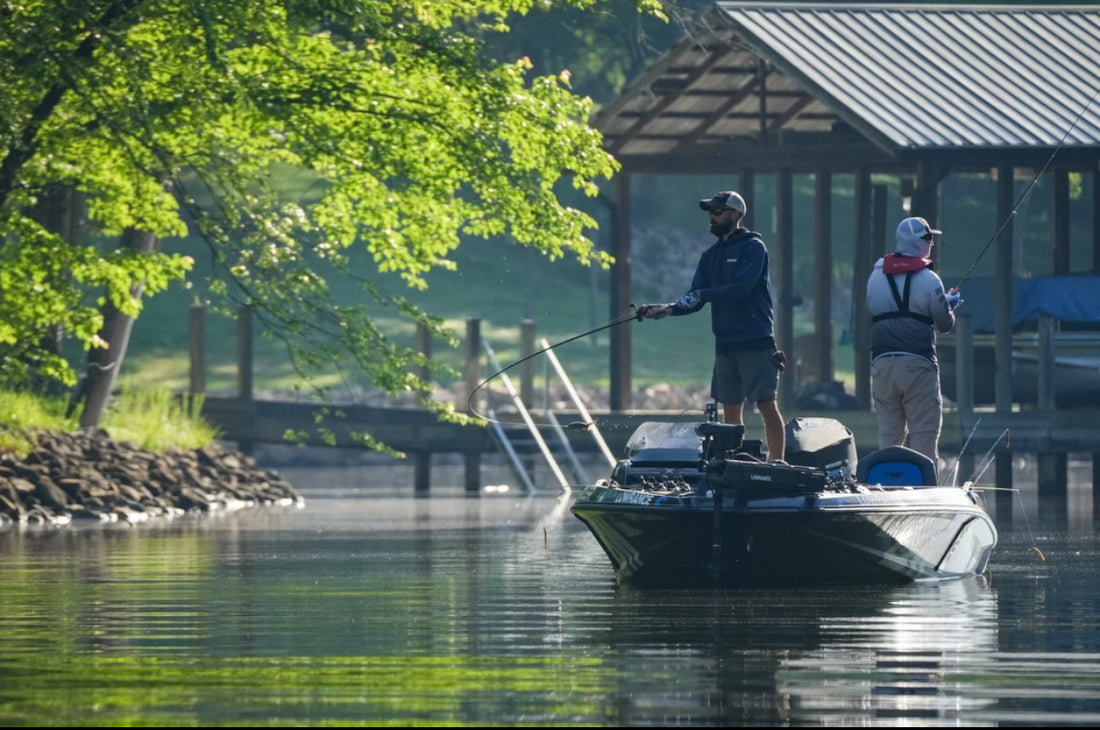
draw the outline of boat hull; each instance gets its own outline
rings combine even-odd
[[[951,579],[983,573],[997,539],[996,528],[975,491],[957,487],[862,487],[854,491],[745,496],[732,489],[716,511],[714,494],[667,495],[611,485],[587,487],[570,508],[575,516],[585,523],[610,559],[619,582],[640,585],[769,585],[789,583],[902,582]]]

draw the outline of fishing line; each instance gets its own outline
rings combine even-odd
[[[467,409],[469,413],[489,423],[495,423],[503,425],[508,425],[503,422],[490,418],[476,411],[473,405],[474,398],[478,391],[491,381],[513,367],[522,363],[536,356],[573,341],[638,318],[636,311],[630,313],[614,319],[604,324],[545,347],[515,361],[486,378],[470,393],[467,403]],[[570,424],[569,428],[590,428],[592,424],[582,424],[578,426]],[[636,309],[635,305],[631,304],[632,310]]]
[[[994,452],[1000,442],[1011,432],[1006,428],[995,441],[983,458],[982,462],[971,477],[966,483],[973,485],[977,482],[993,462],[995,457]]]
[[[1009,433],[1009,429],[1005,429],[990,448],[983,460],[983,464],[977,474],[970,479],[967,483],[973,485],[984,473],[993,460],[993,453],[1000,441],[1006,437]],[[1023,514],[1026,527],[1031,541],[1035,542],[1033,533],[1031,529],[1026,507],[1023,502],[1022,497],[1018,488],[999,488],[995,487],[987,488],[974,488],[980,491],[1010,491],[1015,493],[1020,505]],[[1034,546],[1028,548],[1028,552],[1035,552],[1042,561],[1045,562],[1045,557],[1039,548]]]
[[[966,451],[982,419],[979,417],[963,445],[960,451],[957,455],[953,466],[950,472],[950,482],[949,486],[957,486],[957,478],[962,456]],[[944,485],[948,485],[945,480]]]
[[[1014,493],[1020,505],[1021,511],[1024,517],[1025,526],[1030,539],[1034,544],[1035,540],[1030,524],[1028,516],[1027,508],[1022,499],[1021,490],[1018,488],[1008,488],[989,487],[985,488],[976,488],[980,491],[1005,491]],[[1045,562],[1045,557],[1041,550],[1036,546],[1032,545],[1026,551],[1036,553],[1041,561]]]
[[[996,230],[962,278],[952,291],[958,291],[977,265],[988,249],[1008,224],[1017,214],[1017,210],[1030,193],[1036,183],[1049,166],[1058,152],[1064,145],[1066,140],[1100,92],[1100,89],[1097,89],[1068,128],[1057,145],[1040,170],[1033,178],[1002,223]]]

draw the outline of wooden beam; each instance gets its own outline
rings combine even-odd
[[[855,233],[852,291],[852,320],[854,373],[857,408],[871,409],[869,318],[866,305],[866,286],[875,258],[873,254],[871,218],[872,214],[872,192],[870,174],[867,169],[859,169],[855,177],[853,229]]]
[[[615,137],[607,148],[613,155],[632,139],[635,133],[646,125],[651,120],[661,115],[664,110],[680,97],[676,94],[667,94],[635,120],[627,131]],[[695,68],[684,82],[685,86],[689,86],[703,76],[727,54],[726,48],[713,52],[701,63]]]
[[[700,137],[705,136],[707,132],[716,123],[724,118],[731,109],[753,93],[757,84],[755,79],[748,84],[730,93],[728,97],[719,107],[702,119],[697,128],[701,131],[683,137],[677,146],[677,150],[684,149],[695,143]]]
[[[1093,170],[1091,175],[1092,185],[1092,260],[1091,264],[1093,272],[1100,273],[1100,165]]]
[[[815,248],[814,271],[815,278],[814,297],[814,328],[816,344],[816,371],[820,382],[830,382],[834,380],[834,365],[832,315],[832,177],[830,171],[822,169],[815,174],[814,229],[814,244]]]
[[[1053,215],[1053,226],[1052,230],[1053,246],[1053,259],[1052,263],[1053,273],[1057,275],[1069,274],[1071,270],[1070,241],[1069,182],[1069,172],[1062,168],[1054,170]]]
[[[995,403],[997,412],[1011,411],[1013,400],[1011,381],[1013,313],[1013,233],[1014,225],[1011,219],[1014,208],[1014,168],[1010,165],[1003,165],[997,168],[997,220],[1006,221],[996,242],[995,285]]]
[[[631,214],[630,175],[622,171],[615,179],[615,204],[612,211],[612,254],[615,260],[610,273],[609,319],[615,320],[629,312],[631,301]],[[629,410],[632,406],[632,329],[628,326],[612,327],[610,331],[609,376],[609,404],[612,411]]]
[[[811,173],[818,169],[851,170],[856,167],[868,167],[880,172],[901,172],[911,170],[911,166],[902,165],[879,150],[868,145],[841,141],[821,146],[783,142],[766,148],[748,144],[743,141],[700,144],[681,150],[673,148],[679,136],[668,139],[672,145],[669,153],[640,155],[622,154],[616,156],[624,171],[632,173],[667,174],[728,174],[731,169],[750,167],[763,171],[771,171],[785,168],[795,172]]]
[[[790,354],[793,363],[794,276],[793,271],[794,252],[793,235],[793,200],[792,177],[789,171],[779,171],[776,176],[777,239],[776,244],[778,255],[777,299],[779,304],[776,320],[776,337],[778,348]],[[782,411],[791,409],[797,392],[797,369],[792,369],[793,387],[784,387],[779,390],[779,405]]]
[[[1010,217],[1014,211],[1014,168],[1009,163],[997,167],[997,205],[998,219],[1005,222],[996,244],[995,280],[995,329],[996,337],[994,345],[995,375],[995,409],[998,414],[1011,413],[1013,398],[1011,379],[1012,356],[1013,268],[1013,223]],[[1005,502],[1011,510],[1011,500],[1000,495],[1008,495],[1013,483],[1011,454],[1006,447],[1001,447],[995,455],[995,486],[999,489],[997,505],[999,515]]]

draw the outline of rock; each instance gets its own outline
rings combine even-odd
[[[194,451],[173,450],[155,454],[126,443],[114,442],[104,431],[65,433],[44,431],[36,435],[36,448],[22,460],[10,453],[0,454],[0,526],[42,524],[67,525],[75,519],[136,523],[155,518],[256,506],[286,506],[302,504],[302,497],[273,471],[260,469],[253,458],[210,445]]]

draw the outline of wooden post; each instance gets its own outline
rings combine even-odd
[[[250,407],[253,396],[253,329],[252,308],[248,305],[243,305],[238,309],[237,324],[237,358],[238,398],[246,407]],[[249,441],[239,441],[237,449],[246,454],[251,454],[253,450],[253,443]]]
[[[523,362],[520,379],[520,398],[525,407],[531,409],[533,401],[534,363],[533,358]],[[521,333],[520,354],[521,358],[527,358],[532,355],[535,349],[535,325],[533,320],[524,318],[521,322]],[[537,462],[535,453],[523,454],[521,460],[527,473],[534,475]],[[549,402],[545,406],[549,410]]]
[[[1091,233],[1092,267],[1093,271],[1100,270],[1100,213],[1100,173],[1100,169],[1092,171],[1092,194],[1091,209],[1093,212]]]
[[[794,336],[793,322],[795,297],[794,286],[793,193],[792,173],[786,167],[776,174],[776,223],[777,227],[776,246],[778,269],[772,276],[777,275],[778,304],[775,320],[775,336],[778,348],[789,354],[788,362],[791,368],[785,387],[780,388],[778,396],[780,410],[785,411],[792,409],[794,401],[798,394],[800,379],[797,366],[797,359],[793,344]]]
[[[482,349],[480,331],[480,320],[476,318],[467,318],[465,384],[466,398],[470,408],[466,413],[481,412],[481,408],[477,406],[477,401],[483,399],[474,397],[474,392],[481,381],[481,366],[480,354]],[[481,454],[477,451],[468,451],[465,455],[465,489],[468,494],[480,495],[480,478]]]
[[[237,325],[236,329],[237,339],[237,371],[238,397],[243,401],[251,401],[253,397],[253,331],[252,308],[245,304],[238,309]]]
[[[521,399],[525,407],[531,409],[533,401],[534,361],[531,357],[535,350],[534,346],[535,340],[535,322],[530,319],[523,319],[520,324],[521,334],[521,347],[520,356],[522,363],[520,390]]]
[[[1053,217],[1053,228],[1052,232],[1053,244],[1053,274],[1058,275],[1064,275],[1070,273],[1070,193],[1069,170],[1063,168],[1054,170]]]
[[[1047,512],[1047,516],[1059,517],[1066,511],[1068,504],[1068,459],[1066,453],[1038,453],[1037,458],[1037,492],[1042,512]],[[1053,416],[1056,405],[1056,370],[1054,344],[1054,335],[1056,327],[1056,319],[1048,315],[1041,315],[1038,319],[1038,362],[1037,407],[1040,412],[1046,412]]]
[[[417,450],[414,455],[414,492],[419,495],[428,494],[430,487],[431,461],[431,450]],[[430,330],[424,324],[417,324],[417,338],[419,350],[425,357],[430,359],[432,352],[432,338]],[[426,366],[420,368],[418,375],[423,381],[428,381],[431,376],[430,371]]]
[[[1092,502],[1092,518],[1094,524],[1100,523],[1100,452],[1092,452],[1092,480],[1091,484]]]
[[[854,198],[854,220],[855,243],[852,288],[852,319],[851,324],[854,369],[856,408],[866,410],[871,410],[869,319],[866,304],[866,285],[875,259],[872,253],[882,247],[880,243],[873,246],[871,224],[872,210],[870,173],[865,167],[856,172]]]
[[[956,395],[956,410],[960,417],[960,423],[967,423],[974,410],[975,403],[974,390],[973,345],[973,326],[971,313],[961,312],[957,316],[956,328],[957,342],[955,357]],[[958,455],[958,482],[966,481],[973,472],[975,464],[974,454],[972,450]],[[966,443],[970,433],[960,433],[962,444]]]
[[[630,215],[631,211],[630,174],[621,171],[615,179],[616,204],[612,211],[612,230],[614,263],[612,267],[609,296],[610,320],[621,317],[630,311],[631,297],[631,236]],[[632,408],[632,327],[614,327],[610,330],[609,375],[609,388],[610,410],[616,413]]]
[[[834,381],[834,342],[832,324],[833,259],[832,248],[832,177],[828,169],[817,170],[815,178],[815,277],[814,298],[815,302],[814,325],[817,347],[814,354],[819,383],[828,383]]]
[[[188,413],[193,415],[193,406],[195,397],[205,395],[205,305],[195,303],[191,306],[189,312],[189,354],[190,358],[189,381]]]
[[[1042,315],[1038,317],[1037,330],[1038,339],[1037,388],[1037,405],[1040,410],[1054,411],[1056,405],[1056,372],[1054,344],[1054,338],[1056,327],[1056,321],[1054,317],[1047,315]]]
[[[1014,226],[1011,216],[1014,211],[1014,169],[1012,165],[998,165],[997,170],[996,207],[998,220],[1005,221],[995,247],[995,341],[994,345],[995,381],[995,409],[997,413],[1008,413],[1012,411],[1013,396],[1011,382],[1012,356],[1012,318],[1014,298],[1013,287],[1013,236]],[[997,489],[997,512],[1001,515],[1002,505],[1011,515],[1012,503],[1012,454],[1007,446],[999,446],[995,455],[995,485]]]

